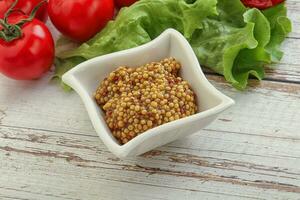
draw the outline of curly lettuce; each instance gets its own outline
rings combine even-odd
[[[76,48],[71,50],[60,53],[57,57],[55,77],[60,79],[64,73],[78,64],[94,57],[110,53],[135,47],[146,43],[152,40],[168,28],[174,28],[183,34],[190,43],[194,50],[201,64],[224,76],[226,80],[238,89],[244,89],[247,85],[249,76],[253,76],[259,79],[264,79],[264,65],[280,61],[283,54],[280,50],[280,45],[291,30],[291,22],[287,17],[285,4],[281,4],[275,7],[262,11],[255,9],[248,9],[238,0],[141,0],[127,8],[122,9],[115,20],[108,23],[106,27],[92,39]]]

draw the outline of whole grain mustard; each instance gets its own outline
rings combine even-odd
[[[182,118],[195,114],[197,112],[196,97],[188,83],[178,76],[181,67],[180,63],[173,58],[168,58],[158,62],[153,62],[137,68],[130,68],[123,65],[111,73],[101,82],[94,95],[98,105],[102,108],[105,113],[105,119],[115,138],[123,145],[138,135],[154,127]]]

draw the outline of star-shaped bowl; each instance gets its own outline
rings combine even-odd
[[[96,131],[103,142],[112,153],[121,158],[140,155],[148,151],[188,135],[194,134],[215,120],[220,113],[234,104],[234,101],[220,92],[207,80],[202,71],[196,56],[187,40],[178,32],[173,29],[168,29],[155,39],[147,44],[134,48],[102,56],[87,61],[80,64],[68,72],[63,77],[63,81],[74,89],[79,94],[83,101],[88,112],[89,116]],[[180,76],[190,84],[197,96],[198,113],[187,117],[164,124],[149,130],[139,135],[124,145],[119,144],[112,134],[105,121],[105,116],[103,111],[97,104],[93,95],[100,82],[119,66],[124,65],[132,67],[139,66],[155,61],[159,61],[168,57],[175,57],[182,65]]]

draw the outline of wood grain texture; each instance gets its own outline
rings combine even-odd
[[[137,199],[141,198],[170,199],[173,195],[179,199],[198,199],[201,193],[208,193],[210,197],[247,198],[256,198],[260,199],[277,196],[278,199],[289,198],[296,198],[300,192],[299,178],[300,174],[299,166],[300,162],[297,158],[300,148],[289,147],[291,140],[278,138],[270,139],[257,136],[253,137],[242,137],[238,134],[214,131],[205,131],[181,141],[176,142],[151,152],[139,158],[120,160],[113,157],[96,137],[17,128],[1,127],[1,161],[1,169],[8,172],[1,176],[0,188],[9,193],[9,188],[13,188],[17,185],[20,191],[13,191],[13,195],[20,193],[29,197],[33,196],[47,198],[48,193],[58,198],[75,199],[90,199],[97,197],[110,197],[109,199],[121,199],[122,192],[126,192],[131,184],[134,195],[128,194],[128,198],[133,197]],[[294,152],[286,158],[284,152],[278,154],[277,152],[286,147],[286,152]],[[274,155],[263,155],[262,151],[273,152]],[[148,188],[147,192],[138,192],[143,187]],[[155,195],[156,188],[161,188],[162,191]],[[118,185],[112,194],[113,185]],[[254,140],[259,140],[261,144],[258,145]],[[225,146],[231,146],[233,149],[225,148]],[[81,188],[83,183],[87,187]],[[299,140],[295,143],[299,146]],[[161,196],[162,192],[167,196]],[[12,175],[16,179],[11,179]]]
[[[286,2],[288,9],[288,14],[291,19],[292,19],[293,27],[293,31],[290,35],[289,37],[291,38],[295,38],[299,39],[300,37],[300,12],[299,14],[300,6],[300,1],[298,0],[287,0]]]
[[[116,159],[105,147],[97,136],[90,123],[84,108],[78,96],[74,93],[64,93],[54,85],[49,84],[47,78],[41,81],[22,83],[1,79],[2,87],[7,89],[0,91],[0,105],[12,105],[1,108],[0,143],[1,169],[3,173],[0,180],[0,193],[12,198],[45,199],[120,199],[120,197],[138,199],[186,199],[199,199],[199,195],[208,199],[245,199],[249,198],[266,199],[296,199],[300,194],[300,156],[299,112],[300,85],[265,81],[258,85],[256,81],[252,81],[250,89],[245,92],[238,92],[222,81],[222,77],[214,76],[208,76],[213,84],[237,101],[237,105],[220,116],[216,122],[194,136],[183,139],[151,152],[142,157],[123,160]],[[148,190],[141,194],[140,190]],[[130,194],[123,193],[130,190]]]
[[[240,132],[247,134],[261,134],[269,136],[295,137],[299,138],[299,123],[297,123],[300,119],[299,113],[300,103],[300,85],[296,84],[289,84],[277,82],[265,81],[260,82],[252,80],[251,85],[247,91],[240,92],[223,82],[223,77],[208,75],[212,83],[226,94],[236,100],[236,104],[234,107],[222,114],[221,119],[217,121],[206,129]],[[86,135],[96,135],[80,99],[75,93],[66,93],[59,88],[54,84],[49,84],[49,79],[47,78],[38,82],[34,81],[28,82],[19,82],[6,80],[3,78],[1,83],[0,100],[0,110],[2,110],[0,117],[2,126],[31,128],[35,129]]]
[[[31,200],[49,199],[92,200],[99,199],[110,200],[131,199],[129,200],[154,199],[196,200],[203,199],[300,199],[300,60],[300,0],[288,0],[289,14],[294,24],[294,30],[282,47],[286,54],[276,70],[268,70],[266,80],[261,82],[251,80],[249,88],[243,92],[236,91],[227,84],[222,77],[210,73],[206,74],[212,84],[229,96],[236,100],[236,105],[221,115],[213,124],[196,134],[159,148],[139,157],[122,160],[116,158],[109,152],[95,133],[81,101],[76,93],[66,93],[53,84],[49,83],[52,72],[40,81],[16,82],[0,76],[0,199]]]

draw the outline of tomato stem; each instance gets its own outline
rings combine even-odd
[[[13,41],[13,40],[21,37],[22,35],[22,31],[19,25],[9,24],[5,22],[5,20],[0,19],[0,24],[3,28],[2,32],[1,30],[0,33],[0,38],[4,39],[7,42]]]
[[[29,18],[24,19],[17,23],[19,24],[16,25],[20,26],[24,25],[24,24],[33,20],[37,12],[42,5],[48,1],[46,0],[44,0],[42,1],[34,7],[34,8],[31,12],[29,16]]]
[[[13,11],[18,2],[18,0],[15,0],[7,11],[4,16],[4,21],[6,24],[9,16]]]
[[[8,21],[9,16],[15,11],[16,11],[15,7],[18,2],[18,0],[15,0],[14,2],[5,14],[4,19],[0,19],[0,25],[2,26],[2,30],[0,30],[0,39],[2,39],[7,42],[10,42],[21,37],[22,37],[22,30],[21,28],[24,24],[33,20],[38,10],[43,4],[47,2],[47,0],[44,0],[37,4],[31,12],[28,18],[23,19],[18,22],[19,23],[14,24],[10,24]]]

